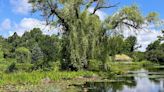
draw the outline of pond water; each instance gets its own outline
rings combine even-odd
[[[163,71],[164,69],[154,69],[150,70],[140,69],[142,70],[134,71],[129,72],[129,74],[120,76],[118,76],[114,79],[116,80],[112,82],[88,82],[85,84],[84,85],[85,88],[82,90],[85,90],[87,92],[164,92],[164,71]]]

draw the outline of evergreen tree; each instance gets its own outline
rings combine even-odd
[[[8,42],[13,46],[13,50],[14,49],[18,46],[20,37],[18,35],[15,31],[14,34],[8,38]]]
[[[32,64],[34,64],[34,67],[37,67],[43,63],[44,56],[43,55],[43,51],[42,53],[40,46],[39,48],[38,44],[34,44],[36,45],[33,47],[31,55],[32,55]]]

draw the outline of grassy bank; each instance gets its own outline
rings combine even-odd
[[[72,85],[72,87],[70,86],[69,89],[70,91],[66,91],[67,90],[69,85],[76,84],[82,84],[86,82],[87,81],[89,81],[98,80],[90,77],[95,76],[97,76],[97,73],[90,71],[80,71],[76,72],[74,71],[70,72],[66,71],[57,71],[53,70],[55,71],[42,72],[40,71],[28,72],[22,72],[8,73],[10,74],[0,72],[0,91],[7,92],[15,91],[18,92],[30,91],[39,92],[56,92],[55,90],[59,89],[61,90],[65,90],[66,92],[73,92],[74,88]],[[60,91],[56,91],[58,92]],[[77,92],[76,90],[75,92]]]
[[[35,89],[40,88],[47,89],[52,89],[48,87],[52,87],[53,89],[56,85],[57,87],[57,88],[62,86],[61,90],[62,89],[63,90],[69,86],[67,85],[76,84],[82,84],[86,82],[87,81],[100,81],[104,79],[104,78],[113,78],[109,76],[111,76],[128,73],[128,71],[140,69],[145,67],[154,66],[155,64],[145,61],[141,62],[112,62],[107,65],[110,67],[110,71],[105,72],[99,71],[101,72],[85,71],[64,71],[59,71],[56,69],[55,69],[51,71],[44,72],[42,71],[24,72],[23,71],[11,73],[0,72],[0,85],[1,89],[0,90],[8,88],[11,89],[10,87],[15,88],[14,90],[27,89]],[[48,83],[48,85],[50,85],[46,88],[45,83]],[[49,83],[53,83],[51,84],[49,84]],[[109,80],[111,79],[107,79]]]
[[[27,83],[36,84],[41,81],[41,80],[45,78],[49,78],[54,81],[63,79],[67,79],[76,78],[82,76],[91,76],[95,75],[103,77],[108,76],[106,75],[101,75],[101,73],[105,73],[109,75],[112,74],[123,74],[127,72],[132,70],[136,70],[144,67],[152,66],[155,64],[145,61],[141,62],[112,62],[107,65],[110,67],[110,71],[104,72],[99,71],[101,72],[86,71],[59,71],[55,69],[55,70],[44,72],[46,71],[40,71],[26,72],[22,71],[11,73],[0,72],[0,85],[11,84]]]
[[[1,79],[0,81],[0,85],[11,84],[27,84],[25,83],[35,84],[39,83],[42,79],[47,78],[51,79],[53,81],[64,79],[68,79],[75,78],[81,76],[90,76],[94,75],[94,73],[90,71],[83,71],[73,72],[69,72],[63,71],[65,72],[57,71],[53,71],[45,72],[36,71],[28,73],[26,72],[20,72],[7,74],[5,73],[1,73],[0,76],[1,74],[0,79]]]
[[[151,67],[157,65],[157,64],[147,61],[143,61],[141,62],[113,62],[109,63],[109,68],[110,66],[111,72],[112,72],[116,74],[123,74],[128,72],[129,71],[138,70],[138,69]]]

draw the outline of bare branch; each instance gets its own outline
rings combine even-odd
[[[115,7],[119,4],[121,3],[117,3],[113,5],[110,5],[106,6],[100,5],[100,1],[98,1],[96,7],[95,6],[94,10],[92,14],[95,14],[97,10],[105,8],[110,8]]]
[[[87,3],[85,9],[86,10],[96,1],[90,0],[91,1]],[[84,3],[84,5],[85,5],[85,4]]]
[[[55,11],[57,10],[56,7],[58,7],[54,5],[50,2],[48,1],[50,0],[47,0],[47,3],[50,9],[51,9],[50,12],[50,13],[47,18],[47,24],[50,24],[48,22],[51,17],[52,17],[52,20],[55,14],[56,16],[59,20],[60,20],[62,24],[65,28],[66,32],[68,29],[68,25],[65,20],[65,19],[60,16],[59,12]]]
[[[136,26],[132,24],[125,22],[121,22],[124,24],[128,26],[130,26],[136,29],[139,29],[141,27],[137,26]]]

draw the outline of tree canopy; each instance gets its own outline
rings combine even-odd
[[[118,3],[114,4],[110,4],[105,0],[29,0],[29,3],[31,3],[33,7],[33,12],[35,12],[39,11],[48,24],[58,27],[62,27],[63,34],[62,35],[61,56],[61,60],[63,68],[66,69],[70,68],[70,67],[78,69],[78,70],[83,69],[88,66],[88,63],[90,59],[95,59],[99,57],[100,60],[104,61],[104,58],[108,57],[109,53],[109,52],[104,51],[109,47],[107,46],[111,45],[109,41],[109,36],[106,35],[107,31],[112,30],[118,27],[123,25],[137,29],[141,29],[143,24],[152,22],[156,21],[157,14],[153,12],[149,14],[145,17],[142,15],[139,9],[136,5],[128,6],[125,7],[121,9],[117,12],[112,15],[109,15],[109,17],[103,21],[100,20],[99,16],[96,15],[96,12],[101,9],[107,9],[118,6]],[[89,7],[94,7],[93,12],[88,12]],[[131,52],[133,49],[134,51],[134,47],[130,47]],[[116,54],[113,51],[112,54]],[[100,56],[103,55],[102,59]]]

